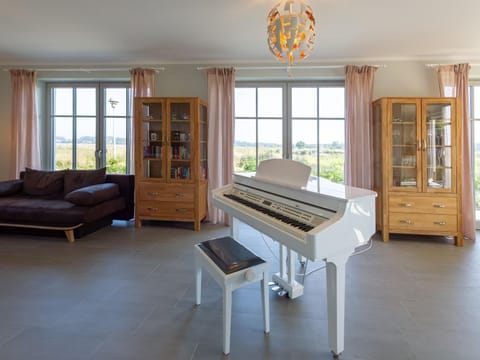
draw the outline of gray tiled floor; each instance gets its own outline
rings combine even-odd
[[[70,244],[62,238],[0,234],[0,360],[59,360],[80,359],[85,360],[222,359],[222,295],[217,285],[205,274],[202,306],[194,308],[193,243],[228,234],[228,228],[204,224],[201,232],[192,232],[189,225],[168,226],[157,222],[136,230],[131,223],[117,223]],[[480,348],[480,246],[468,240],[463,248],[455,248],[450,240],[396,236],[389,244],[374,240],[372,250],[349,259],[347,280],[346,329],[344,360],[426,360],[479,359]],[[271,308],[271,332],[268,337],[263,334],[260,295],[258,283],[234,291],[233,304],[231,359],[331,359],[327,341],[327,321],[325,291],[325,270],[318,270],[305,279],[305,295],[292,301],[270,292]],[[241,229],[240,238],[249,247],[270,262],[272,272],[277,271],[276,245],[246,226]],[[322,263],[309,263],[308,271],[318,268]]]

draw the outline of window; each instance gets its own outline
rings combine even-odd
[[[312,167],[312,175],[319,175],[339,183],[344,182],[344,154],[345,92],[343,83],[309,83],[288,82],[284,83],[237,83],[235,91],[235,125],[234,172],[253,172],[262,160],[274,158],[287,158],[302,162]]]
[[[469,88],[470,110],[471,127],[472,161],[473,162],[472,166],[474,190],[476,217],[476,229],[480,228],[480,84],[473,83]]]
[[[127,173],[129,168],[132,154],[130,150],[131,138],[131,96],[129,83],[47,83],[47,107],[49,135],[51,139],[49,143],[48,160],[49,167],[55,169],[93,169],[107,166],[107,173]]]

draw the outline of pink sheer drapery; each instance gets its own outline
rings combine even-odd
[[[233,153],[234,131],[234,102],[235,80],[235,70],[232,68],[216,68],[207,70],[208,94],[208,163],[208,194],[208,219],[212,224],[220,223],[229,224],[228,216],[222,211],[212,206],[211,197],[211,191],[221,186],[231,183],[233,172]]]
[[[155,91],[155,87],[156,71],[152,69],[132,68],[134,69],[130,69],[131,83],[132,94],[132,98],[139,97],[150,97],[154,96]],[[134,156],[134,142],[133,140],[135,137],[134,131],[135,127],[130,123],[130,131],[131,135],[130,150],[131,157],[129,173],[133,175],[135,171]]]
[[[10,70],[11,78],[12,95],[11,112],[12,119],[11,138],[10,178],[18,178],[20,171],[25,170],[25,167],[41,168],[40,151],[38,137],[38,125],[36,105],[36,72],[28,70],[15,70]]]
[[[345,137],[345,184],[368,189],[373,189],[373,138],[372,109],[374,78],[376,67],[372,66],[361,66],[349,65],[345,67],[346,114]]]
[[[134,69],[130,69],[131,80],[132,96],[135,97],[149,97],[154,96],[155,91],[155,87],[156,71],[152,69],[132,68]]]
[[[473,186],[472,178],[470,133],[471,133],[469,117],[469,106],[468,89],[469,83],[468,79],[470,67],[470,64],[458,64],[454,65],[443,65],[436,68],[440,90],[440,94],[443,98],[447,96],[459,97],[462,109],[462,137],[462,148],[461,152],[462,164],[462,210],[463,230],[464,236],[470,239],[475,239],[475,212]]]

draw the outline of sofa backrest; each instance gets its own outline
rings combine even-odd
[[[134,175],[120,174],[106,174],[105,182],[118,184],[120,192],[120,196],[125,197],[126,208],[119,212],[114,215],[114,219],[119,220],[131,220],[134,216]],[[25,173],[23,170],[20,174],[20,179],[24,180]]]

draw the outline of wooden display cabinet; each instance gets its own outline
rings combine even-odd
[[[461,108],[456,98],[380,98],[373,103],[374,133],[374,189],[378,194],[376,210],[377,220],[377,227],[382,233],[383,241],[389,241],[389,233],[453,236],[458,247],[463,245],[461,206],[461,118],[460,114]]]
[[[207,103],[197,98],[167,98],[145,97],[135,99],[135,192],[136,196],[135,223],[136,227],[140,227],[143,220],[158,220],[194,222],[194,230],[200,230],[200,221],[206,217],[207,211]]]

